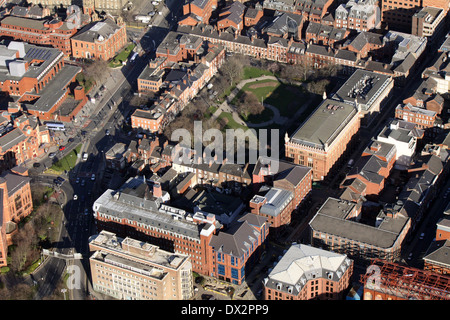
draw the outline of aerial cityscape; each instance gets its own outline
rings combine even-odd
[[[25,0],[0,0],[0,197],[2,201],[0,227],[0,300],[178,300],[186,305],[176,315],[268,314],[273,300],[450,300],[450,35],[449,0],[40,0],[32,3]],[[215,300],[230,303],[223,310],[188,303],[192,301]],[[255,303],[236,306],[241,300]]]

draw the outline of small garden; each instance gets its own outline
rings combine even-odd
[[[132,53],[135,46],[134,44],[131,44],[126,47],[120,52],[110,61],[108,66],[112,68],[114,68],[122,66],[122,63],[127,60],[130,54]]]

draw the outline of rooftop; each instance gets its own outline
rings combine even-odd
[[[300,244],[295,244],[290,247],[264,281],[266,287],[282,291],[288,292],[292,294],[297,295],[308,281],[313,279],[322,278],[329,279],[333,281],[338,281],[347,270],[351,264],[351,260],[345,255],[332,252],[306,245]]]
[[[354,105],[330,99],[325,99],[309,117],[295,132],[291,137],[290,142],[301,144],[325,150],[331,145],[342,130],[350,123],[352,119],[358,116],[358,112]]]
[[[351,103],[356,102],[361,105],[363,110],[369,109],[378,97],[383,94],[387,87],[392,81],[392,77],[378,73],[368,71],[361,69],[357,69],[350,77],[339,89],[333,97],[335,99],[339,99]]]
[[[400,232],[408,225],[409,217],[398,214],[395,218],[384,217],[384,219],[377,227],[346,219],[350,211],[356,204],[342,199],[328,198],[310,222],[310,226],[312,230],[349,239],[356,242],[360,242],[368,245],[383,248],[389,248],[393,246],[399,238]]]

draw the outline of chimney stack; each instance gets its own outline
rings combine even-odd
[[[153,196],[157,198],[161,198],[162,196],[162,188],[160,183],[158,182],[154,182],[153,187]]]

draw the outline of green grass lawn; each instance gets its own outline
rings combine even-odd
[[[241,90],[236,96],[233,100],[234,101],[239,98],[242,93],[246,91],[251,92],[257,97],[258,101],[264,100],[270,96],[270,95],[282,84],[275,80],[263,80],[261,81],[257,81],[249,83],[243,86]],[[254,85],[259,85],[264,84],[268,84],[265,86],[260,87],[256,88],[250,88]],[[278,84],[271,84],[275,82]]]
[[[109,64],[109,67],[117,67],[122,65],[122,62],[127,60],[129,55],[130,55],[135,46],[134,44],[131,44],[126,47],[113,58]]]
[[[247,66],[248,67],[244,67],[243,75],[243,79],[249,79],[256,78],[261,76],[266,75],[272,76],[273,75],[270,71],[258,68],[257,67]]]
[[[236,104],[241,95],[246,91],[254,93],[258,100],[271,105],[279,109],[281,116],[289,116],[296,112],[303,102],[308,99],[308,94],[304,92],[301,87],[286,85],[274,80],[269,80],[257,81],[245,84],[241,90],[232,101],[232,104]],[[252,88],[253,85],[258,84],[264,84],[266,83],[269,85],[256,88]],[[274,81],[278,84],[274,85]]]
[[[243,129],[245,132],[248,128],[248,127],[238,124],[233,118],[232,114],[228,112],[222,112],[219,117],[219,118],[226,119],[227,121],[227,123],[224,129]]]
[[[69,171],[74,168],[77,160],[77,156],[79,153],[81,149],[82,144],[79,144],[78,146],[63,158],[59,160],[55,163],[48,169],[47,168],[46,173],[54,173],[59,174],[63,172],[65,171],[63,170]]]
[[[303,92],[299,87],[281,84],[263,101],[278,108],[280,112],[281,116],[289,117],[293,114],[300,108],[302,104],[308,100],[308,94]]]
[[[263,122],[268,121],[272,119],[274,115],[272,110],[267,108],[265,108],[263,112],[261,114],[249,115],[248,117],[244,117],[244,115],[240,115],[243,120],[254,124],[258,124]]]

